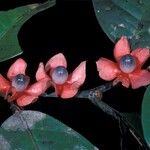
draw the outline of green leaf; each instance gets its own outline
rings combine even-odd
[[[147,142],[150,148],[150,87],[149,85],[144,95],[143,101],[142,104],[142,123],[144,135],[145,139]]]
[[[32,4],[16,8],[11,10],[5,11],[0,11],[0,62],[4,61],[11,58],[21,54],[22,52],[21,48],[19,44],[17,36],[20,29],[23,24],[30,18],[37,13],[55,5],[55,0],[49,0],[44,3],[40,3]]]
[[[150,10],[150,0],[92,0],[96,15],[97,18],[99,23],[104,31],[110,39],[114,42],[119,38],[124,35],[131,39],[131,45],[132,49],[139,47],[150,47]]]
[[[0,149],[4,149],[2,150],[8,149],[29,150],[37,149],[40,150],[62,150],[60,149],[67,150],[94,150],[98,149],[94,146],[92,144],[79,134],[69,127],[60,122],[53,118],[43,113],[35,111],[23,111],[15,114],[6,120],[2,125],[0,129]]]

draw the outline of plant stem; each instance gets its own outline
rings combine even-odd
[[[146,143],[142,137],[141,138],[135,129],[134,129],[126,117],[125,117],[118,111],[107,104],[103,101],[102,102],[103,93],[113,88],[115,86],[111,83],[113,82],[110,82],[92,89],[80,91],[75,97],[78,98],[87,99],[91,101],[92,103],[98,107],[104,112],[109,115],[113,118],[117,120],[119,124],[119,126],[121,137],[120,145],[121,149],[123,149],[123,145],[127,145],[124,142],[125,138],[124,134],[126,134],[125,132],[129,131],[132,136],[137,142],[143,150],[148,150],[148,147]],[[48,94],[46,93],[41,96],[43,97],[58,97],[53,93]],[[114,85],[116,86],[120,83],[118,81],[118,83]]]

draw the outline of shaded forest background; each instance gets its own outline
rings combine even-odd
[[[58,53],[61,52],[65,55],[68,62],[68,71],[71,72],[76,68],[81,61],[87,60],[87,76],[85,84],[81,88],[81,90],[93,88],[107,82],[99,78],[96,68],[95,61],[100,57],[106,57],[114,60],[113,55],[113,50],[114,44],[110,41],[97,22],[91,0],[57,0],[56,6],[37,14],[24,24],[18,35],[20,44],[24,53],[19,57],[0,63],[0,72],[5,76],[9,67],[17,58],[22,57],[28,62],[27,74],[31,77],[31,81],[35,82],[35,75],[39,62],[43,61],[45,64],[49,58]],[[57,98],[41,98],[37,102],[26,107],[23,109],[33,110],[37,110],[48,114],[61,121],[81,134],[96,146],[105,150],[115,149],[114,150],[120,149],[120,134],[118,124],[118,122],[103,112],[87,100],[83,99],[75,99],[75,98],[64,100]],[[127,89],[122,87],[116,87],[103,94],[103,101],[121,112],[125,112],[140,111],[141,107],[141,103],[145,88],[141,88],[136,90]],[[19,2],[15,0],[12,1],[0,1],[0,10],[6,10],[35,2],[43,2],[45,1],[29,0]],[[11,115],[12,113],[7,102],[0,98],[1,102],[0,109],[0,119],[1,123]],[[131,150],[133,145],[135,150],[138,148],[137,143],[132,139],[130,135],[127,135],[128,147]]]

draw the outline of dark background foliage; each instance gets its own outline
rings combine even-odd
[[[34,76],[39,62],[42,61],[46,63],[49,58],[58,53],[61,52],[65,55],[68,62],[68,71],[71,72],[78,66],[81,61],[87,60],[87,77],[85,83],[80,90],[92,88],[107,82],[99,78],[96,68],[95,61],[100,57],[106,57],[114,60],[113,55],[113,49],[114,45],[108,38],[102,30],[97,22],[91,0],[57,0],[57,5],[47,10],[36,15],[24,24],[19,33],[19,41],[24,53],[20,56],[26,60],[28,64],[27,73],[33,82],[35,80]],[[26,107],[24,109],[37,110],[46,113],[52,116],[66,124],[84,136],[96,146],[105,150],[116,149],[114,150],[120,149],[120,134],[118,124],[118,122],[103,112],[87,100],[73,98],[66,100],[51,98],[40,98],[37,102]],[[142,98],[145,88],[141,88],[137,90],[126,89],[122,87],[115,87],[104,94],[103,101],[104,101],[111,106],[122,112],[129,112],[140,111]],[[5,10],[19,6],[36,2],[44,2],[42,1],[34,0],[18,1],[15,0],[11,1],[0,1],[0,10]],[[1,123],[12,114],[9,108],[9,104],[1,98],[0,113],[0,117]],[[18,58],[13,58],[13,59],[0,63],[0,72],[5,76],[9,66]],[[138,149],[138,145],[130,135],[127,135],[127,149]]]

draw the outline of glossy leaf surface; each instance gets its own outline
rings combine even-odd
[[[0,149],[8,148],[12,149],[27,150],[37,149],[42,150],[50,150],[48,149],[54,150],[58,150],[62,149],[69,150],[94,150],[98,149],[94,146],[82,136],[69,127],[60,122],[53,118],[43,113],[35,111],[23,111],[20,113],[18,112],[6,120],[2,125],[0,131]]]
[[[149,85],[144,95],[144,96],[142,104],[142,123],[144,135],[144,137],[147,142],[150,148],[150,87]]]
[[[21,54],[22,52],[22,50],[19,44],[18,38],[17,36],[20,29],[24,23],[34,15],[41,11],[42,11],[50,7],[54,6],[55,2],[55,0],[49,0],[44,3],[42,3],[32,4],[16,8],[6,11],[0,11],[0,62],[4,61],[11,58]]]
[[[96,15],[98,21],[100,25],[109,38],[114,42],[124,35],[131,39],[131,44],[133,50],[133,48],[142,47],[150,47],[150,10],[150,1],[148,0],[92,0]]]

